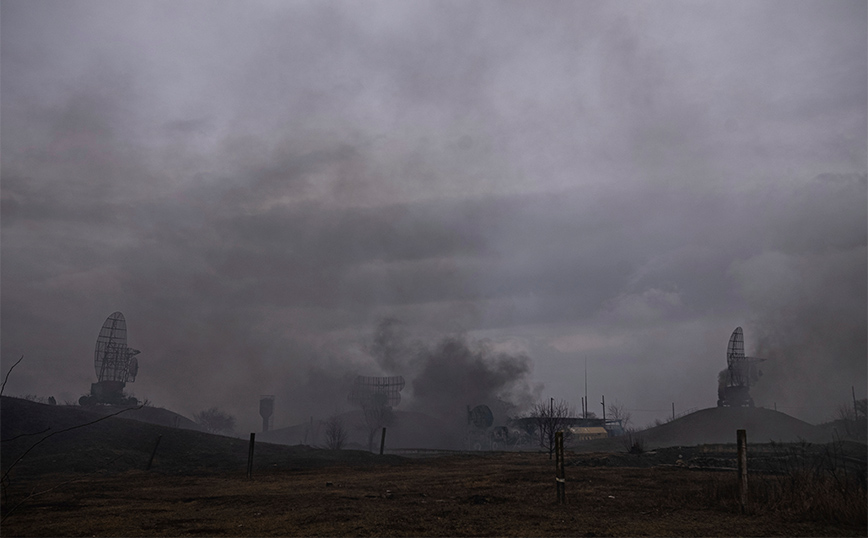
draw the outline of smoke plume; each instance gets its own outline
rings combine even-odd
[[[374,332],[372,343],[366,348],[385,372],[392,375],[404,375],[408,380],[409,391],[406,408],[451,421],[463,416],[466,407],[482,404],[519,409],[525,408],[533,402],[539,389],[531,383],[532,361],[526,354],[497,351],[490,342],[470,340],[465,334],[445,336],[429,343],[411,337],[407,328],[399,320],[388,318],[380,322]]]

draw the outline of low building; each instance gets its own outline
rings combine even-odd
[[[576,440],[586,440],[608,438],[609,434],[607,430],[600,426],[576,426],[568,428],[572,436],[572,438]]]

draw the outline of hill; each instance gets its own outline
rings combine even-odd
[[[746,429],[748,443],[789,442],[807,441],[813,443],[826,443],[834,440],[833,433],[827,429],[812,425],[781,412],[763,408],[720,408],[716,407],[697,411],[661,425],[634,433],[633,437],[642,440],[646,449],[676,446],[690,446],[702,444],[724,444],[735,443],[737,429]],[[627,437],[621,437],[573,443],[570,448],[580,451],[603,451],[612,452],[626,450]]]
[[[148,406],[134,407],[118,416],[121,418],[140,421],[163,426],[200,431],[205,431],[204,428],[192,420],[179,414],[163,408]],[[122,408],[107,406],[102,406],[97,405],[90,407],[74,407],[99,414],[104,416],[115,413]]]
[[[735,443],[737,429],[746,429],[749,443],[784,442],[824,442],[833,441],[821,429],[781,412],[763,408],[716,407],[698,411],[646,431],[644,435],[645,442],[652,446],[666,446],[726,443]]]
[[[13,477],[33,476],[48,473],[109,473],[145,469],[159,437],[159,445],[151,468],[154,472],[178,474],[205,474],[223,472],[246,473],[249,440],[216,435],[121,417],[138,411],[125,411],[116,416],[106,416],[107,409],[96,410],[86,407],[49,405],[3,396],[0,400],[0,434],[3,456],[0,466],[4,474],[14,464]],[[256,441],[254,469],[304,469],[337,463],[369,464],[401,461],[397,456],[379,456],[365,452],[348,450],[336,451],[320,450],[305,446],[284,446]],[[163,413],[155,412],[148,416],[154,419],[172,417]]]

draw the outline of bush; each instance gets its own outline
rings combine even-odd
[[[197,413],[193,417],[195,422],[206,429],[209,433],[218,433],[233,434],[235,426],[235,418],[227,413],[215,407],[211,408]]]
[[[821,447],[814,447],[806,443],[793,446],[780,446],[772,456],[766,460],[763,471],[751,470],[748,481],[748,512],[754,514],[777,513],[799,520],[858,526],[864,526],[868,517],[868,506],[866,500],[866,470],[864,462],[846,455],[840,441]],[[733,473],[719,477],[697,497],[692,501],[713,506],[722,506],[735,511],[739,509],[737,476]],[[756,467],[753,461],[749,461],[749,467]]]
[[[632,428],[626,430],[622,438],[623,445],[629,454],[641,454],[645,452],[645,439]]]
[[[347,440],[348,434],[339,416],[331,416],[326,423],[326,429],[325,433],[326,437],[326,447],[333,450],[339,450],[343,448]]]

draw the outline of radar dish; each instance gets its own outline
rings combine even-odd
[[[737,327],[733,332],[730,338],[727,348],[727,364],[733,385],[742,386],[746,384],[743,379],[744,375],[743,368],[745,356],[744,353],[744,344],[743,331],[741,327]]]
[[[401,399],[400,391],[404,388],[405,382],[403,376],[383,377],[379,377],[357,376],[354,382],[350,394],[347,396],[349,401],[364,408],[388,406],[392,407],[396,406],[400,403]]]
[[[486,405],[478,405],[469,411],[468,421],[479,429],[485,429],[489,427],[493,424],[494,420],[493,414],[490,408]]]
[[[753,406],[753,400],[750,396],[749,390],[752,381],[756,380],[762,374],[757,365],[767,359],[745,356],[743,331],[741,327],[737,327],[732,333],[727,346],[727,368],[719,379],[718,396],[718,407]]]
[[[100,331],[95,346],[94,359],[95,371],[99,382],[107,381],[128,382],[134,381],[138,368],[137,360],[132,358],[140,352],[127,346],[127,331],[125,319],[121,312],[115,312],[107,318]]]
[[[79,400],[80,405],[94,405],[98,404],[115,405],[138,405],[138,401],[135,397],[125,395],[123,389],[126,383],[135,381],[138,370],[138,360],[134,357],[141,352],[127,346],[127,330],[125,318],[121,312],[114,312],[105,321],[97,337],[94,354],[94,366],[98,382],[91,384],[91,394],[82,396]]]

